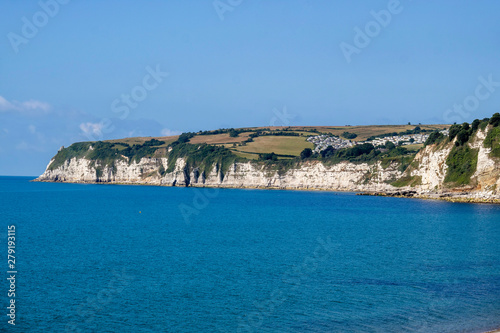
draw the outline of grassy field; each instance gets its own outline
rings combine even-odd
[[[237,137],[230,137],[228,133],[223,134],[207,135],[198,135],[190,139],[190,143],[197,144],[203,143],[212,144],[236,143],[246,141],[251,133],[252,132],[246,132],[241,134]]]
[[[156,147],[165,147],[177,140],[178,136],[167,136],[163,137],[137,137],[118,139],[110,140],[106,140],[103,142],[118,143],[126,143],[130,145],[139,144],[143,144],[143,143],[152,139],[161,140],[159,141],[164,141],[166,142],[162,145]]]
[[[402,147],[406,148],[411,151],[417,151],[423,147],[425,145],[421,144],[413,144],[411,145],[405,145]]]
[[[396,132],[398,133],[413,129],[417,126],[425,130],[440,130],[449,128],[452,125],[371,125],[369,126],[301,126],[279,127],[257,127],[252,129],[269,129],[273,131],[282,131],[286,129],[289,132],[294,132],[306,136],[317,135],[321,133],[329,133],[340,137],[344,132],[354,133],[358,135],[353,141],[364,141],[369,137],[383,134]],[[190,141],[194,143],[200,143],[204,142],[212,144],[218,143],[219,144],[223,143],[242,142],[241,137],[246,139],[251,132],[245,132],[234,138],[230,138],[228,134],[224,134],[201,136],[196,136]],[[311,132],[314,130],[318,131],[319,133]]]
[[[230,137],[228,133],[209,135],[196,135],[190,139],[190,143],[195,144],[203,144],[201,143],[220,145],[230,149],[238,156],[250,159],[257,159],[259,153],[269,153],[273,152],[280,155],[288,155],[299,156],[301,151],[305,148],[314,148],[314,145],[306,141],[307,136],[318,135],[321,133],[330,133],[337,136],[341,136],[345,132],[355,133],[359,136],[352,140],[359,141],[365,141],[368,137],[395,132],[403,132],[408,130],[412,130],[417,126],[423,129],[429,130],[440,130],[451,127],[448,125],[374,125],[372,126],[302,126],[280,127],[265,127],[245,128],[245,130],[266,129],[273,131],[284,131],[298,133],[301,136],[260,136],[243,146],[241,144],[248,139],[250,134],[255,132],[242,132],[236,137]],[[139,137],[110,140],[106,140],[113,143],[122,142],[130,145],[141,144],[149,140],[154,139],[165,141],[165,144],[158,147],[166,147],[170,144],[178,139],[178,136],[169,136],[167,137]],[[423,145],[409,145],[405,147],[411,150],[419,150]]]
[[[231,149],[233,153],[239,157],[241,157],[254,160],[258,159],[259,155],[257,154],[246,153],[238,151],[234,149]]]
[[[261,137],[254,138],[254,142],[247,143],[247,146],[239,146],[234,149],[240,152],[265,153],[269,153],[273,152],[280,155],[288,155],[299,156],[301,151],[305,148],[314,148],[313,144],[306,141],[306,137],[294,137],[265,136]]]

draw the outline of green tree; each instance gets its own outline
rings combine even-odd
[[[385,146],[385,148],[391,150],[395,148],[396,148],[395,144],[389,141],[386,141]]]
[[[332,146],[328,146],[328,147],[320,152],[322,158],[327,158],[334,155],[336,151]]]
[[[476,130],[478,129],[481,122],[479,119],[475,119],[472,123],[471,126],[472,132],[478,131]]]
[[[435,131],[430,134],[428,138],[424,144],[424,146],[430,145],[439,142],[441,142],[445,137],[443,134],[438,131]]]
[[[313,152],[312,153],[312,149],[308,148],[305,148],[300,154],[301,159],[305,159],[311,157]]]
[[[277,161],[278,159],[277,155],[273,152],[271,153],[269,153],[259,154],[259,160],[270,161]]]
[[[490,118],[489,123],[490,124],[494,127],[496,127],[500,125],[500,113],[496,113]]]
[[[347,139],[353,139],[357,137],[357,134],[348,132],[346,131],[347,132],[343,132],[342,137],[346,138]]]
[[[451,142],[455,137],[461,130],[461,126],[455,124],[451,126],[449,130],[449,136]]]
[[[469,138],[469,134],[467,130],[463,129],[456,135],[457,139],[456,143],[459,145],[463,145],[467,142]]]

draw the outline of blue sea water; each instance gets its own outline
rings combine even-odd
[[[16,332],[480,332],[500,327],[500,206],[362,196],[346,193],[264,190],[210,189],[46,183],[29,182],[28,177],[0,177],[0,206],[2,217],[0,228],[3,275],[7,276],[7,226],[16,225],[16,326],[7,325],[8,281],[1,284],[3,311],[0,330]]]

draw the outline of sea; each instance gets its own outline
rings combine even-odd
[[[5,332],[483,332],[500,327],[500,205],[468,204],[428,200],[359,196],[352,193],[313,191],[229,189],[53,183],[30,182],[35,177],[0,177],[0,233],[3,282],[0,286],[2,305],[0,331]]]

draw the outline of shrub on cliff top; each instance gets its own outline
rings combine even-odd
[[[310,158],[312,155],[313,154],[312,149],[308,148],[305,148],[300,154],[300,158],[303,159]]]
[[[190,139],[195,136],[195,133],[189,132],[185,132],[187,133],[183,133],[178,137],[177,141],[173,142],[172,145],[173,146],[181,143],[185,143],[189,142]]]
[[[468,141],[469,137],[469,131],[465,130],[467,129],[463,129],[456,135],[457,139],[455,143],[458,146],[463,145]]]
[[[490,124],[494,127],[496,127],[500,125],[500,113],[496,113],[490,118],[489,123]]]
[[[259,160],[264,161],[277,161],[278,159],[278,155],[273,152],[269,153],[267,153],[259,154]]]
[[[426,141],[425,140],[424,146],[426,146],[442,142],[445,138],[445,136],[441,133],[438,131],[436,131],[431,133]]]
[[[455,124],[451,126],[449,130],[449,141],[452,141],[460,131],[462,129],[460,125]]]
[[[479,119],[476,119],[472,122],[471,127],[471,128],[473,132],[477,131],[477,129],[478,129],[481,122]]]

